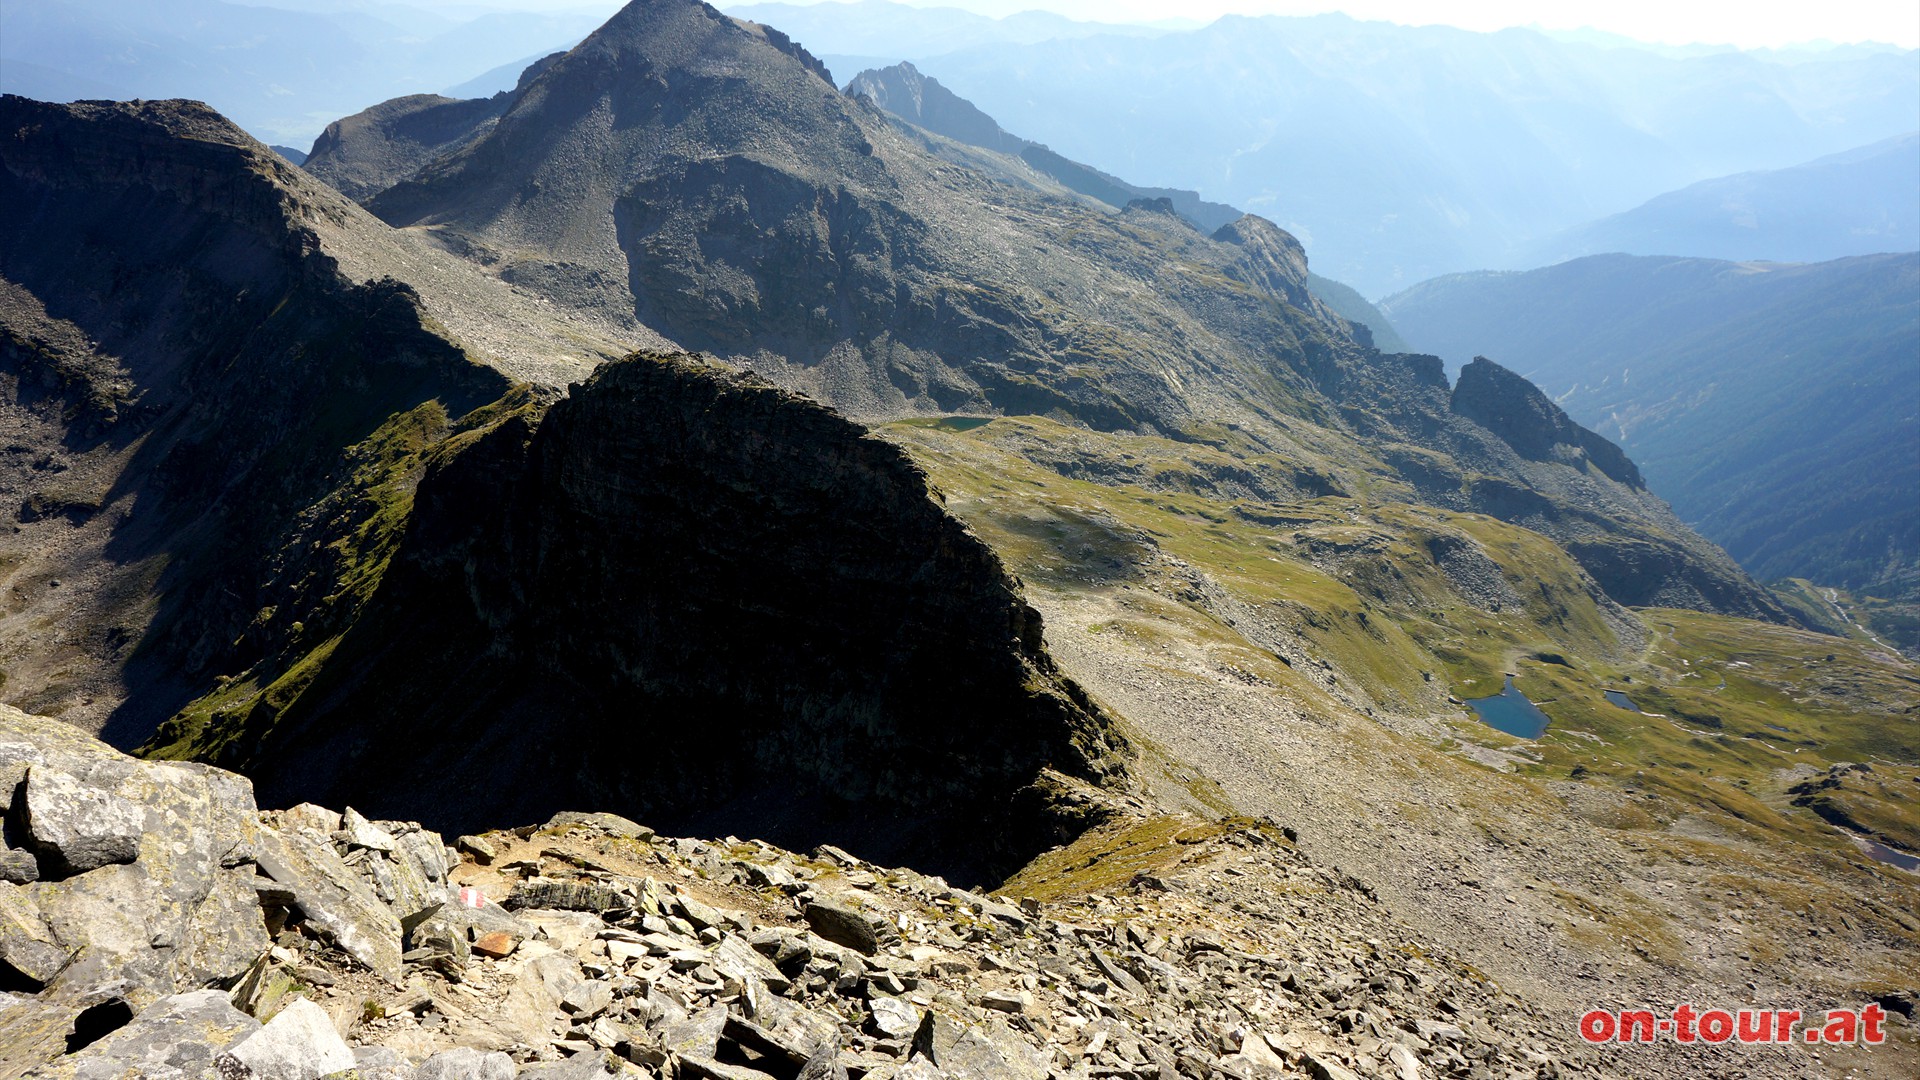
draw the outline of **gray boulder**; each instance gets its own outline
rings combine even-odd
[[[820,938],[869,955],[876,953],[883,944],[899,940],[899,932],[884,916],[860,910],[847,904],[825,901],[816,901],[805,905],[804,916],[809,926]]]
[[[39,879],[38,861],[29,850],[0,847],[0,882],[19,884],[30,883]]]
[[[20,771],[22,781],[10,796],[14,820],[23,821],[45,869],[65,877],[22,884],[0,882],[0,948],[9,964],[47,983],[47,992],[62,999],[92,1002],[107,996],[123,996],[137,1009],[182,990],[231,984],[268,945],[253,881],[253,839],[259,829],[251,785],[242,777],[205,765],[136,761],[65,723],[0,706],[0,771]],[[132,828],[132,858],[125,860]]]
[[[59,945],[51,928],[47,926],[32,893],[15,885],[0,883],[0,959],[21,975],[43,986],[55,978],[71,959],[71,952]]]
[[[56,1058],[66,1052],[68,1037],[81,1010],[73,1004],[51,1001],[41,997],[0,992],[0,1077],[20,1077],[36,1066]]]
[[[140,807],[117,797],[109,787],[95,786],[46,764],[29,767],[24,790],[25,811],[23,819],[29,842],[51,866],[51,876],[67,877],[104,866],[133,862],[138,856],[145,815]]]
[[[414,1073],[414,1080],[516,1080],[515,1062],[506,1054],[501,1052],[483,1052],[465,1046],[432,1055],[419,1065]]]
[[[382,852],[393,852],[396,841],[391,833],[371,822],[350,806],[343,811],[341,828],[349,844],[359,847]]]
[[[585,826],[615,837],[650,842],[656,837],[653,829],[611,813],[563,811],[553,816],[542,828],[555,829],[570,826]]]
[[[394,985],[400,985],[402,976],[401,950],[402,932],[399,917],[377,897],[364,877],[347,866],[330,845],[308,830],[286,834],[260,827],[256,855],[261,871],[292,895],[292,903],[311,925],[335,942],[346,953]]]
[[[562,1062],[533,1064],[520,1071],[517,1080],[606,1080],[620,1075],[618,1067],[609,1061],[605,1053],[580,1053]]]
[[[247,1066],[255,1080],[311,1080],[353,1068],[356,1062],[355,1056],[336,1030],[326,1010],[303,998],[294,1000],[259,1030],[236,1042],[228,1051],[232,1058]]]
[[[383,1046],[362,1046],[353,1048],[354,1070],[359,1080],[414,1080],[416,1073],[415,1067],[399,1051]]]

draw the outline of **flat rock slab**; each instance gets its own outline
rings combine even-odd
[[[804,916],[812,931],[823,939],[869,955],[876,953],[883,944],[899,940],[898,930],[885,917],[842,904],[825,901],[817,901],[806,905]]]
[[[563,811],[555,815],[546,823],[545,828],[551,829],[574,825],[581,825],[596,829],[611,836],[648,842],[655,838],[655,830],[611,813]]]
[[[0,1077],[18,1077],[44,1062],[56,1059],[66,1051],[66,1041],[80,1010],[75,1006],[38,997],[0,993]]]
[[[501,906],[509,910],[536,909],[575,911],[599,913],[629,908],[632,903],[630,898],[611,887],[583,882],[527,881],[517,884]]]
[[[323,1008],[305,999],[297,999],[279,1012],[264,1027],[232,1045],[227,1052],[250,1070],[255,1080],[311,1080],[353,1068],[356,1059]]]
[[[604,1053],[581,1053],[563,1062],[531,1064],[519,1072],[517,1080],[604,1080],[621,1075]]]
[[[349,868],[328,843],[309,839],[318,835],[307,831],[287,836],[262,827],[256,853],[260,869],[276,883],[288,889],[307,921],[333,939],[345,952],[395,986],[402,985],[402,932],[398,916],[376,897],[360,874]]]
[[[483,1052],[465,1046],[432,1055],[419,1065],[413,1074],[414,1080],[515,1080],[516,1068],[512,1058],[502,1052]]]

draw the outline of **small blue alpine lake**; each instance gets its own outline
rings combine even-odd
[[[1632,700],[1623,692],[1612,690],[1604,690],[1603,695],[1608,702],[1617,707],[1637,713],[1642,712]]]
[[[1920,872],[1920,857],[1893,849],[1856,834],[1854,838],[1871,858],[1907,871]]]
[[[1503,692],[1494,696],[1468,699],[1467,703],[1484,723],[1507,734],[1526,739],[1536,739],[1545,733],[1550,723],[1549,718],[1514,685],[1513,675],[1506,676]]]

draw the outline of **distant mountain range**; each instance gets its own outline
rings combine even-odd
[[[1458,362],[1483,354],[1528,375],[1577,419],[1619,442],[1644,470],[1652,490],[1761,579],[1798,577],[1880,595],[1920,596],[1920,282],[1920,253],[1850,258],[1807,266],[1615,255],[1595,256],[1525,273],[1464,273],[1426,282],[1382,302],[1388,316],[1414,346]]]
[[[950,9],[863,0],[855,4],[742,4],[732,13],[773,27],[809,48],[841,86],[859,72],[909,61],[1012,131],[1098,176],[1259,213],[1303,239],[1321,272],[1373,298],[1444,272],[1537,265],[1547,239],[1705,179],[1790,166],[1920,129],[1920,54],[1862,47],[1788,53],[1658,49],[1560,39],[1517,29],[1494,34],[1356,21],[1345,17],[1227,19],[1193,31],[1082,21],[1036,11],[995,19]],[[67,0],[58,4],[9,1],[0,7],[0,90],[48,100],[186,97],[206,101],[267,143],[304,148],[330,122],[394,97],[439,93],[463,101],[509,90],[531,61],[580,41],[611,9],[498,12],[460,19],[399,4],[304,0],[271,7],[221,0]],[[1744,252],[1774,258],[1826,257],[1862,249]],[[1846,228],[1898,228],[1898,221],[1863,221],[1844,219]],[[1583,240],[1550,253],[1596,250]]]
[[[1175,211],[1203,230],[1211,231],[1240,218],[1243,212],[1229,205],[1209,202],[1190,190],[1141,187],[1065,157],[1042,145],[1007,132],[991,117],[906,62],[883,69],[862,71],[847,84],[846,93],[869,98],[887,111],[919,127],[957,141],[1019,158],[1038,172],[1069,189],[1117,209],[1137,199],[1167,199]]]
[[[1733,260],[1822,261],[1853,255],[1920,250],[1920,133],[1910,133],[1789,168],[1745,173],[1703,181],[1657,197],[1629,211],[1568,231],[1543,245],[1531,261],[1541,265],[1590,254],[1679,255]]]
[[[1706,178],[1793,165],[1920,129],[1920,52],[1850,49],[1792,54],[1656,50],[1558,40],[1523,29],[1486,33],[1357,21],[1345,16],[1226,18],[1196,31],[978,39],[985,26],[943,37],[933,14],[875,0],[858,5],[757,5],[736,10],[784,29],[846,77],[840,53],[869,68],[907,60],[1014,131],[1074,160],[1139,184],[1180,188],[1269,217],[1303,240],[1319,271],[1375,298],[1439,274],[1472,269],[1526,267],[1544,239]]]
[[[0,90],[42,100],[190,98],[210,102],[262,141],[304,147],[331,120],[397,95],[439,92],[504,63],[570,46],[603,20],[607,11],[491,12],[460,20],[404,5],[310,5],[314,11],[213,0],[66,0],[50,3],[9,1],[0,6]]]

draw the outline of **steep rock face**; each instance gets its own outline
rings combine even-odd
[[[1619,447],[1573,421],[1531,382],[1486,358],[1478,356],[1461,370],[1450,399],[1451,411],[1479,423],[1531,461],[1571,458],[1576,467],[1582,455],[1604,474],[1634,489],[1646,487],[1639,471]]]
[[[0,460],[0,497],[20,525],[0,538],[13,598],[0,612],[0,660],[8,699],[135,742],[218,675],[241,668],[303,633],[322,641],[352,619],[353,591],[342,583],[380,561],[382,527],[405,492],[406,450],[442,435],[448,419],[502,395],[509,385],[430,327],[412,288],[390,280],[353,283],[321,248],[317,227],[346,228],[348,205],[202,106],[180,102],[50,105],[7,96],[0,110],[0,420],[11,448]]]
[[[336,799],[458,830],[502,813],[545,813],[584,801],[662,822],[688,822],[805,844],[831,841],[902,857],[974,880],[1000,875],[1081,827],[1049,771],[1093,782],[1121,774],[1121,746],[1100,710],[1054,669],[1042,647],[1040,622],[992,553],[938,506],[905,453],[822,408],[750,377],[731,376],[688,358],[643,355],[608,367],[541,418],[525,409],[449,457],[422,481],[408,538],[374,606],[285,713],[256,705],[238,757],[270,800]]]

